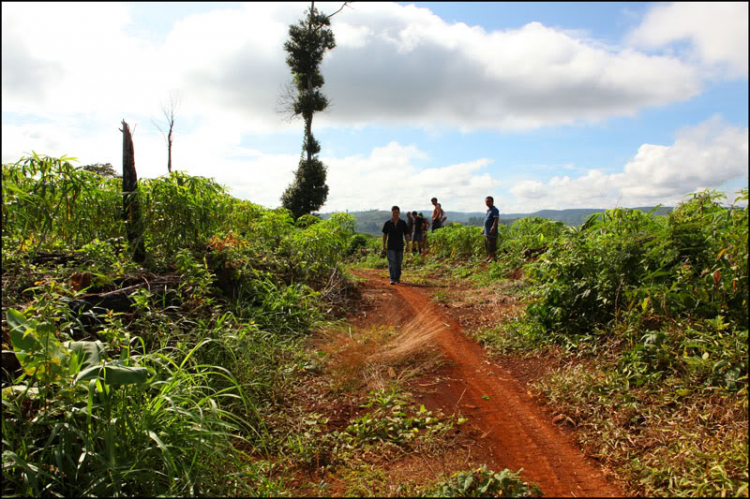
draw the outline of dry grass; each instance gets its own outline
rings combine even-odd
[[[403,323],[394,327],[378,326],[361,329],[348,327],[344,328],[330,328],[322,332],[322,342],[316,347],[328,355],[332,390],[337,391],[347,391],[354,390],[369,391],[384,388],[395,382],[400,384],[435,370],[444,362],[444,358],[436,346],[434,339],[442,325],[438,320],[425,313],[420,314],[405,322],[397,317],[385,317],[382,322]]]

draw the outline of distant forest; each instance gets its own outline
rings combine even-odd
[[[526,214],[520,213],[500,214],[500,224],[509,225],[519,219],[529,217],[540,217],[564,222],[568,225],[575,226],[582,224],[590,214],[605,212],[604,208],[598,209],[586,209],[544,210]],[[390,211],[380,210],[367,210],[369,211],[347,212],[356,218],[356,232],[371,234],[380,234],[384,223],[391,215]],[[457,222],[467,225],[482,226],[485,216],[485,212],[456,212],[446,211],[447,219],[446,223]],[[661,207],[656,213],[660,215],[672,212],[673,207]],[[432,207],[424,210],[416,210],[427,218],[431,217]],[[635,209],[647,212],[651,211],[654,207],[640,207]],[[326,219],[330,218],[331,213],[322,213],[321,218]],[[405,220],[405,211],[402,216]]]

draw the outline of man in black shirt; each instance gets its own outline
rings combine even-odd
[[[408,246],[410,239],[409,230],[405,221],[399,218],[400,210],[398,206],[392,206],[392,218],[385,222],[382,230],[383,234],[383,246],[382,251],[387,253],[391,285],[400,282],[401,270],[401,265],[403,260],[404,244],[404,238]]]

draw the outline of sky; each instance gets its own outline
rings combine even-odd
[[[329,196],[321,212],[375,209],[427,209],[435,196],[447,211],[484,212],[484,197],[492,195],[501,213],[528,213],[542,209],[674,206],[690,193],[709,188],[725,192],[729,204],[748,183],[748,2],[624,3],[489,3],[484,2],[354,3],[330,18],[336,44],[320,64],[330,108],[314,116],[313,132],[321,145],[320,158],[328,167]],[[141,179],[167,174],[167,146],[159,127],[163,104],[178,94],[172,168],[217,180],[234,196],[276,208],[300,161],[304,127],[301,120],[288,120],[277,103],[291,77],[283,47],[290,26],[303,17],[310,3],[80,3],[2,2],[2,163],[14,162],[31,153],[78,158],[76,165],[111,163],[119,172],[122,167],[122,119],[134,129],[135,164]],[[317,2],[314,6],[328,15],[338,10],[343,3]]]

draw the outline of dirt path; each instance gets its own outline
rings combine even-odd
[[[545,496],[579,497],[584,496],[621,496],[622,492],[607,480],[594,462],[584,457],[569,435],[565,434],[536,403],[509,371],[488,359],[482,347],[463,333],[461,327],[433,303],[425,287],[407,284],[391,286],[385,276],[387,271],[356,271],[359,276],[367,279],[365,287],[393,296],[388,307],[402,310],[392,310],[387,314],[394,316],[403,315],[405,309],[418,318],[419,326],[434,331],[433,339],[450,362],[441,373],[441,382],[434,386],[429,398],[448,413],[452,412],[457,408],[469,417],[470,424],[478,429],[482,446],[488,450],[492,462],[486,463],[496,469],[508,468],[514,471],[523,467],[522,477],[540,485]]]

